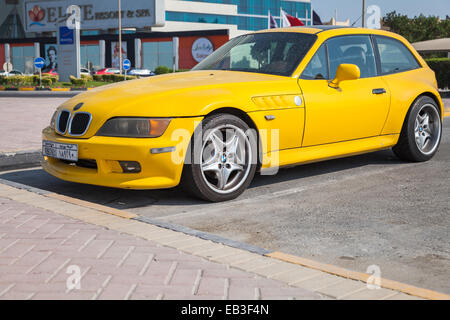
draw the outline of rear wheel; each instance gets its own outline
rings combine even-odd
[[[183,172],[182,184],[186,191],[197,197],[214,202],[231,200],[243,193],[253,179],[256,169],[257,159],[255,134],[244,121],[235,116],[227,114],[218,114],[207,118],[202,122],[201,131],[197,130],[191,141],[189,163],[185,164]]]
[[[437,151],[441,140],[442,130],[442,124],[440,110],[433,99],[426,96],[418,98],[409,111],[402,129],[398,143],[393,149],[394,153],[401,159],[406,161],[419,162],[426,161],[432,158]]]

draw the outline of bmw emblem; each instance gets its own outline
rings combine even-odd
[[[226,159],[227,161],[226,155],[222,155],[222,158],[221,159],[223,163],[226,163]]]
[[[76,105],[73,109],[73,111],[76,111],[80,109],[83,105],[83,103],[80,103]]]

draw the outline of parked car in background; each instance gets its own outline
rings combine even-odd
[[[12,76],[23,75],[23,73],[17,70],[13,70],[10,72],[9,73],[4,70],[0,70],[0,76]]]
[[[83,75],[90,76],[91,74],[91,72],[86,68],[81,68],[80,70],[80,74]]]
[[[135,76],[144,77],[154,76],[155,74],[155,73],[148,69],[133,69],[128,72],[127,71],[127,75]]]
[[[42,75],[45,76],[58,76],[58,73],[56,68],[53,68],[49,69],[43,69],[42,71]],[[35,73],[38,74],[39,74],[39,72]]]
[[[120,74],[120,70],[116,68],[103,68],[105,69],[101,69],[95,72],[96,75],[113,74]]]

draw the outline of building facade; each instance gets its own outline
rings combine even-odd
[[[312,25],[312,15],[311,0],[148,0],[149,1],[163,1],[165,22],[163,26],[153,27],[140,24],[135,27],[129,24],[123,31],[123,46],[122,55],[131,60],[133,67],[153,69],[160,65],[172,67],[173,63],[172,56],[174,45],[179,44],[178,49],[179,61],[177,66],[181,69],[189,69],[214,50],[233,37],[250,32],[267,28],[269,12],[279,23],[281,7],[285,12],[301,19],[305,25]],[[26,73],[34,73],[33,59],[38,56],[45,57],[48,66],[55,66],[55,54],[57,60],[56,31],[30,32],[29,24],[37,24],[51,18],[64,18],[64,10],[60,10],[62,5],[67,5],[68,0],[0,0],[0,5],[4,8],[0,12],[0,66],[7,61],[11,62],[16,70]],[[81,0],[73,0],[73,4],[80,5],[82,9],[81,22],[81,66],[91,69],[99,69],[105,67],[116,67],[119,60],[118,31],[116,27],[102,28],[83,28],[83,16],[91,18],[103,13],[90,12],[87,4],[95,1]],[[110,8],[108,13],[113,25],[118,14],[116,0],[95,0],[96,5],[103,2],[103,7]],[[127,2],[136,0],[122,0],[122,16],[127,15]],[[146,0],[137,0],[145,10]]]

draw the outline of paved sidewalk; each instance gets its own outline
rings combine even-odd
[[[238,270],[169,248],[161,246],[152,241],[145,240],[65,217],[8,199],[0,198],[0,299],[7,299],[321,299],[320,295],[304,289],[291,287],[281,282],[261,277],[251,273]],[[81,274],[80,289],[68,290],[66,283],[72,275],[71,268],[79,268]]]
[[[41,133],[42,129],[49,125],[52,114],[60,104],[67,100],[67,98],[10,98],[0,97],[0,135],[2,138],[0,142],[0,153],[28,150],[35,150],[41,148]]]
[[[0,299],[238,299],[420,299],[415,296],[384,288],[369,290],[365,282],[349,279],[322,271],[264,256],[134,220],[125,212],[117,210],[109,212],[97,205],[92,206],[74,199],[72,203],[56,194],[39,194],[0,183]],[[66,283],[73,284],[77,272],[81,276],[80,289],[70,289]],[[431,296],[436,294],[422,289],[414,290],[420,294]]]

